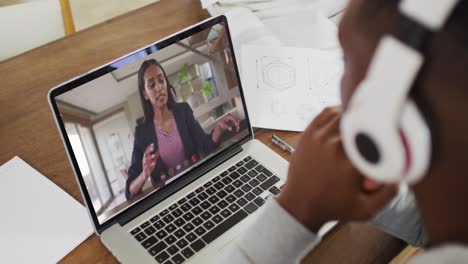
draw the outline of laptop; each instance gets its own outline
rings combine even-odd
[[[247,110],[226,16],[218,16],[199,23],[64,83],[50,90],[48,100],[96,233],[116,258],[123,263],[209,263],[215,261],[228,247],[251,221],[268,198],[279,194],[285,181],[288,162],[254,138]],[[170,111],[169,123],[159,124],[155,120]]]

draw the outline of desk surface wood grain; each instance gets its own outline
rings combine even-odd
[[[67,80],[149,44],[208,17],[207,13],[201,9],[200,2],[193,0],[163,0],[156,3],[45,45],[0,63],[0,165],[17,155],[79,201],[83,202],[47,101],[47,94],[49,89]],[[388,263],[404,246],[403,242],[381,232],[367,224],[343,224],[336,228],[330,235],[326,237],[319,247],[307,256],[305,263]],[[116,260],[104,246],[97,235],[93,235],[62,260],[65,263],[116,263]],[[270,141],[273,130],[258,130],[255,136],[288,160],[289,154],[273,145]],[[299,133],[275,131],[278,135],[294,146],[298,143]]]

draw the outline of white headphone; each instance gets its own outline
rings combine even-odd
[[[410,184],[419,181],[426,173],[430,163],[432,147],[430,130],[417,106],[409,97],[409,93],[424,62],[424,57],[419,49],[426,39],[426,33],[439,31],[445,24],[460,0],[402,0],[399,6],[400,12],[413,21],[413,28],[403,28],[405,35],[398,38],[386,34],[380,41],[369,67],[365,80],[361,82],[351,99],[348,108],[342,117],[341,126],[342,139],[346,153],[355,166],[366,176],[380,182],[389,183],[405,182]]]

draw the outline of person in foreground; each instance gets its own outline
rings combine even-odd
[[[219,145],[223,135],[227,131],[239,132],[239,120],[231,114],[226,115],[219,120],[211,134],[206,134],[196,119],[190,106],[186,103],[177,103],[172,92],[173,88],[168,79],[165,71],[159,62],[154,59],[150,59],[143,62],[138,72],[138,83],[139,93],[144,114],[143,122],[135,127],[135,137],[131,165],[128,171],[128,177],[126,185],[126,197],[128,201],[141,192],[146,180],[151,177],[151,184],[156,188],[164,186],[166,181],[176,176],[185,169],[198,161],[215,149]]]
[[[345,71],[341,86],[342,107],[326,108],[306,129],[291,160],[286,184],[281,194],[275,199],[270,198],[260,211],[257,220],[235,243],[229,252],[223,256],[223,263],[296,263],[319,243],[320,239],[316,234],[320,226],[329,220],[350,221],[369,220],[397,194],[397,183],[382,183],[369,179],[375,175],[363,174],[350,159],[349,151],[344,144],[343,123],[348,111],[353,108],[353,97],[363,80],[369,77],[369,71],[382,36],[414,37],[414,34],[402,35],[402,27],[409,24],[416,25],[399,11],[400,0],[351,0],[339,29],[340,41],[344,51]],[[409,263],[468,263],[468,206],[466,202],[468,198],[468,113],[468,77],[465,72],[468,65],[468,1],[460,0],[441,27],[433,33],[425,34],[424,44],[413,42],[416,47],[421,49],[425,59],[409,92],[405,95],[415,102],[424,119],[430,133],[430,155],[426,168],[417,180],[409,182],[417,202],[428,238],[428,250],[423,254],[412,259]],[[376,117],[381,126],[392,120]],[[423,1],[427,5],[434,5],[440,1]],[[394,71],[399,74],[400,67],[395,67]],[[382,104],[378,107],[385,107],[389,104]],[[407,164],[416,161],[406,160]],[[405,141],[403,132],[401,141]],[[402,62],[401,67],[408,67]],[[394,178],[400,175],[389,175]]]

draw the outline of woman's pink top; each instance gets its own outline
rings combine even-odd
[[[187,162],[186,162],[184,149],[178,129],[174,118],[172,118],[172,125],[171,129],[167,132],[162,131],[155,125],[155,129],[161,158],[168,170],[169,174],[168,176],[172,176],[178,173],[187,167]]]

